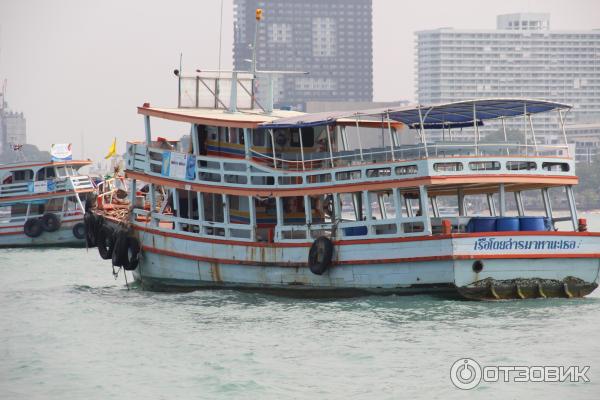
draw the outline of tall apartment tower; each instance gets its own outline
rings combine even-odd
[[[600,117],[600,30],[578,30],[566,31],[550,30],[550,14],[521,13],[498,16],[496,30],[466,30],[446,28],[416,32],[417,84],[417,97],[421,103],[447,102],[473,98],[500,97],[521,97],[550,100],[574,105],[574,109],[568,115],[569,122],[599,121]],[[548,134],[556,133],[556,117],[549,117],[536,122],[536,133],[545,134],[544,141],[547,145],[557,140]]]
[[[256,57],[258,70],[305,71],[309,75],[276,75],[274,81],[274,102],[276,107],[284,106],[304,110],[306,101],[342,101],[371,102],[373,97],[372,38],[372,0],[305,0],[301,1],[287,0],[234,0],[234,69],[239,70],[249,70],[256,24],[255,17],[255,8],[263,8],[263,18],[258,26]],[[268,86],[265,79],[259,77],[258,98],[265,98]]]

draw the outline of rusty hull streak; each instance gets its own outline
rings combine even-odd
[[[218,283],[222,283],[222,279],[221,277],[219,264],[215,262],[210,262],[210,269],[211,275],[213,282]]]

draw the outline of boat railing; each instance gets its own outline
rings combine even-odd
[[[60,192],[68,190],[73,190],[77,191],[94,189],[93,185],[89,177],[81,175],[83,176],[69,176],[37,181],[28,181],[4,184],[0,185],[0,198],[38,194]]]
[[[2,227],[2,224],[20,224],[26,222],[28,219],[41,217],[44,214],[34,214],[12,215],[7,213],[4,215],[0,215],[0,227]],[[83,215],[83,211],[80,209],[73,209],[69,210],[62,210],[58,211],[52,210],[45,210],[58,216],[61,220],[66,217],[79,216]]]
[[[294,170],[299,171],[325,168],[333,168],[353,165],[368,164],[409,160],[424,159],[429,157],[444,158],[494,156],[517,156],[521,157],[548,156],[559,156],[566,153],[568,147],[561,145],[543,145],[495,143],[482,143],[475,145],[471,143],[453,142],[449,143],[441,143],[410,145],[395,148],[392,150],[388,147],[346,150],[333,152],[317,152],[301,154],[297,153],[277,155],[267,154],[252,150],[252,154],[255,159],[261,160],[267,165],[286,170]]]

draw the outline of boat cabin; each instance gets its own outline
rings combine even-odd
[[[573,230],[579,229],[572,188],[577,181],[564,130],[564,114],[570,107],[564,104],[528,99],[482,99],[435,105],[421,105],[355,111],[308,114],[289,111],[254,108],[252,92],[239,104],[235,74],[224,77],[198,75],[188,77],[179,76],[180,92],[179,108],[173,109],[155,108],[147,104],[137,109],[145,121],[146,141],[127,143],[126,175],[133,180],[133,197],[137,180],[149,183],[145,193],[138,192],[133,211],[137,223],[157,229],[175,230],[188,235],[228,240],[262,242],[310,242],[323,235],[340,240],[356,240],[453,233],[495,228],[501,219],[512,218],[509,229],[515,229],[514,220],[531,217],[537,230],[558,229],[558,222],[569,222]],[[535,124],[538,113],[556,114],[557,132],[563,143],[544,145],[536,136]],[[187,124],[181,141],[152,136],[151,118],[167,119]],[[227,80],[232,96],[225,102],[211,90],[213,108],[199,108],[201,87],[218,88],[221,80]],[[569,215],[558,217],[552,210],[552,192],[560,190]],[[527,203],[543,205],[542,216],[527,214]],[[523,129],[517,141],[512,128],[516,126]],[[181,99],[192,98],[186,106]]]

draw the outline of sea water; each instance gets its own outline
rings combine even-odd
[[[200,291],[182,294],[146,292],[136,288],[127,289],[122,275],[114,281],[109,263],[99,258],[96,249],[0,249],[0,399],[355,399],[376,399],[489,398],[597,398],[600,391],[600,291],[582,299],[536,299],[520,301],[478,302],[445,299],[432,296],[376,296],[330,300],[302,300],[224,290]],[[484,382],[468,392],[455,388],[450,379],[450,367],[456,360],[469,357],[484,366],[589,366],[587,383],[546,383]],[[587,216],[590,227],[600,229],[600,218]]]

